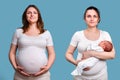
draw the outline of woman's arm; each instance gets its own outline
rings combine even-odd
[[[75,65],[79,64],[77,63],[79,62],[75,60],[73,56],[74,52],[76,48],[77,47],[74,47],[70,45],[68,48],[65,56],[68,61]]]
[[[54,47],[53,46],[49,46],[47,47],[48,55],[48,60],[47,67],[50,68],[51,68],[52,64],[53,65],[55,58],[55,54]]]
[[[17,69],[16,56],[17,45],[11,44],[9,52],[9,59],[12,65],[15,70]]]
[[[21,74],[25,76],[31,76],[29,74],[23,71],[25,69],[22,67],[17,65],[16,61],[16,57],[17,45],[11,44],[10,50],[9,53],[9,59],[12,65],[15,70],[16,71],[17,71]]]
[[[103,52],[91,51],[87,51],[83,53],[83,58],[94,57],[104,60],[111,59],[115,58],[115,49],[113,48],[111,52]]]

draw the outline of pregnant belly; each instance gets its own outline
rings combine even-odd
[[[26,49],[25,49],[19,52],[17,59],[18,65],[24,68],[24,71],[29,73],[32,74],[37,72],[40,71],[40,68],[45,65],[47,64],[47,58],[45,52],[40,50],[40,49],[35,47],[31,47]]]

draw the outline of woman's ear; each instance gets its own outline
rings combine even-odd
[[[98,20],[98,23],[100,23],[100,17]]]

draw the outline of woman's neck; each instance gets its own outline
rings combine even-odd
[[[96,28],[87,28],[86,31],[89,32],[94,32],[92,33],[97,32],[100,31]]]
[[[30,24],[29,26],[29,30],[30,29],[34,30],[37,29],[37,24]]]
[[[95,28],[87,28],[84,32],[85,37],[89,40],[90,40],[94,41],[99,39],[100,35],[100,33],[99,29]]]

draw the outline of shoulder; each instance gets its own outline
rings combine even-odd
[[[104,35],[107,34],[109,34],[109,32],[101,30],[100,29],[100,33]]]
[[[14,33],[14,36],[15,34],[18,38],[23,32],[22,28],[17,28]]]
[[[18,33],[22,33],[23,31],[23,29],[21,28],[17,28],[15,32]]]
[[[77,31],[73,34],[72,39],[73,40],[78,41],[82,39],[83,37],[83,31]]]
[[[49,30],[45,30],[45,33],[50,33],[50,31]]]
[[[45,30],[44,33],[41,33],[46,35],[50,34],[50,31],[49,30]]]
[[[83,34],[83,30],[81,31],[77,31],[73,34],[75,35],[79,35]]]
[[[108,33],[110,32],[104,31],[101,30],[100,34],[102,39],[112,41],[111,38],[110,34]]]
[[[42,35],[47,38],[51,37],[51,34],[49,30],[45,30],[45,32],[40,35]]]

